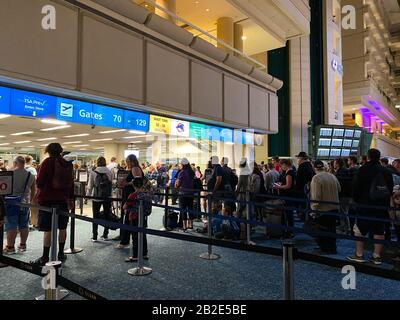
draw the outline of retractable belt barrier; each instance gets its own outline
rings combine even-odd
[[[120,223],[86,217],[85,216],[44,207],[30,205],[26,204],[14,203],[14,205],[31,208],[35,207],[55,215],[65,215],[75,219],[97,224],[107,227],[172,239],[209,245],[208,256],[212,255],[211,245],[215,246],[260,253],[284,257],[284,278],[293,276],[292,264],[289,260],[298,259],[338,268],[348,265],[353,265],[359,272],[394,280],[400,280],[400,271],[393,270],[355,263],[333,258],[319,256],[297,250],[289,251],[284,250],[288,245],[278,248],[225,241],[212,238],[209,231],[209,238],[150,229],[143,227],[137,227]],[[287,206],[283,205],[277,206],[272,204],[250,201],[248,196],[245,201],[225,196],[230,192],[213,193],[208,192],[204,195],[200,195],[200,190],[192,190],[198,193],[195,197],[208,199],[208,212],[201,212],[200,207],[195,210],[183,209],[161,204],[152,204],[156,207],[164,208],[165,212],[172,210],[183,212],[192,212],[208,217],[209,223],[208,227],[210,231],[212,219],[235,221],[242,224],[272,228],[315,236],[333,237],[332,238],[383,244],[399,248],[400,244],[390,241],[376,240],[322,231],[315,231],[293,227],[256,221],[247,216],[247,219],[211,214],[211,201],[223,201],[239,203],[250,208],[258,207],[265,208],[278,208],[288,210]],[[83,297],[87,299],[98,300],[104,300],[105,298],[57,274],[57,283]],[[0,256],[0,262],[5,264],[31,273],[40,276],[44,276],[41,268],[35,265],[13,259],[3,256],[1,247]],[[343,217],[376,221],[387,223],[394,223],[392,219],[383,219],[356,215],[340,214],[336,212],[323,212],[323,214],[332,215]],[[276,199],[308,203],[326,203],[340,206],[341,203],[326,202],[295,198],[264,195],[259,195],[271,199]],[[285,299],[295,299],[292,291],[293,283],[292,278],[285,282]],[[123,199],[110,197],[106,199],[77,195],[76,198],[83,198],[107,201],[122,201]],[[391,208],[379,206],[360,206],[368,209],[388,210]],[[319,212],[308,209],[293,207],[296,211]],[[346,206],[359,207],[359,204],[345,203]],[[169,194],[167,190],[162,195],[168,198]],[[1,228],[1,240],[3,237],[3,228]],[[178,193],[177,197],[184,196]]]

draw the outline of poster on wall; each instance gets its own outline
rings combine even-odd
[[[190,123],[188,122],[179,120],[171,119],[170,122],[170,134],[174,136],[183,137],[189,137]]]
[[[152,133],[157,133],[170,134],[170,131],[171,119],[163,117],[152,115],[150,117],[150,130],[148,130]]]

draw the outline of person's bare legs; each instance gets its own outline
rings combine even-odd
[[[381,254],[383,250],[383,245],[381,244],[376,243],[375,245],[374,243],[374,252],[375,256],[381,257]],[[376,240],[385,240],[385,236],[383,235],[375,235],[374,238]]]
[[[44,232],[44,236],[43,245],[45,247],[50,247],[51,245],[51,232]]]
[[[362,257],[364,254],[364,242],[360,241],[356,241],[356,254],[358,257]]]
[[[20,244],[22,245],[26,245],[28,236],[29,235],[29,231],[28,228],[26,228],[18,231],[20,231]]]
[[[8,230],[7,233],[7,247],[12,248],[15,246],[15,242],[17,234],[17,230]]]

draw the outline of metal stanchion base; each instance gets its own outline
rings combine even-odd
[[[163,227],[158,230],[160,231],[166,231],[168,230],[164,227]]]
[[[216,254],[211,253],[210,255],[207,251],[206,253],[202,253],[199,257],[206,260],[216,260],[220,258],[220,256]]]
[[[133,276],[143,276],[148,275],[152,273],[152,269],[148,267],[136,267],[138,268],[133,268],[128,270],[128,274],[132,275]]]
[[[64,252],[66,254],[76,254],[81,252],[84,250],[81,248],[76,248],[76,247],[73,249],[65,249]]]
[[[0,268],[4,268],[9,266],[6,264],[0,263]]]
[[[62,300],[68,296],[69,295],[69,291],[64,289],[60,289],[62,290],[58,290],[57,296],[56,300]],[[39,301],[43,300],[47,300],[45,299],[45,295],[44,294],[40,296],[35,298],[35,300],[39,300]]]
[[[247,245],[251,245],[255,246],[257,244],[255,242],[251,241],[247,241],[246,243]]]

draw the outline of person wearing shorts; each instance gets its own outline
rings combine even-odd
[[[4,254],[16,254],[15,244],[16,238],[19,230],[20,236],[20,244],[18,247],[18,252],[25,252],[27,248],[26,244],[29,232],[29,212],[28,208],[24,208],[18,205],[21,203],[26,204],[30,203],[35,191],[34,176],[24,168],[25,166],[25,157],[19,156],[13,160],[13,192],[12,196],[6,198],[6,205],[5,228],[7,235],[7,244],[3,250]]]
[[[67,215],[74,206],[74,186],[73,167],[71,162],[67,161],[62,157],[63,149],[59,143],[51,143],[46,148],[45,152],[50,156],[42,162],[36,180],[38,191],[35,200],[40,206],[49,208],[48,212],[44,210],[39,210],[38,222],[40,231],[44,232],[43,249],[43,255],[39,258],[31,263],[42,266],[49,262],[49,257],[51,242],[52,218],[52,213],[50,209],[57,209],[59,235],[58,260],[65,263],[66,257],[64,251],[65,243],[67,235],[66,231],[69,219]]]

